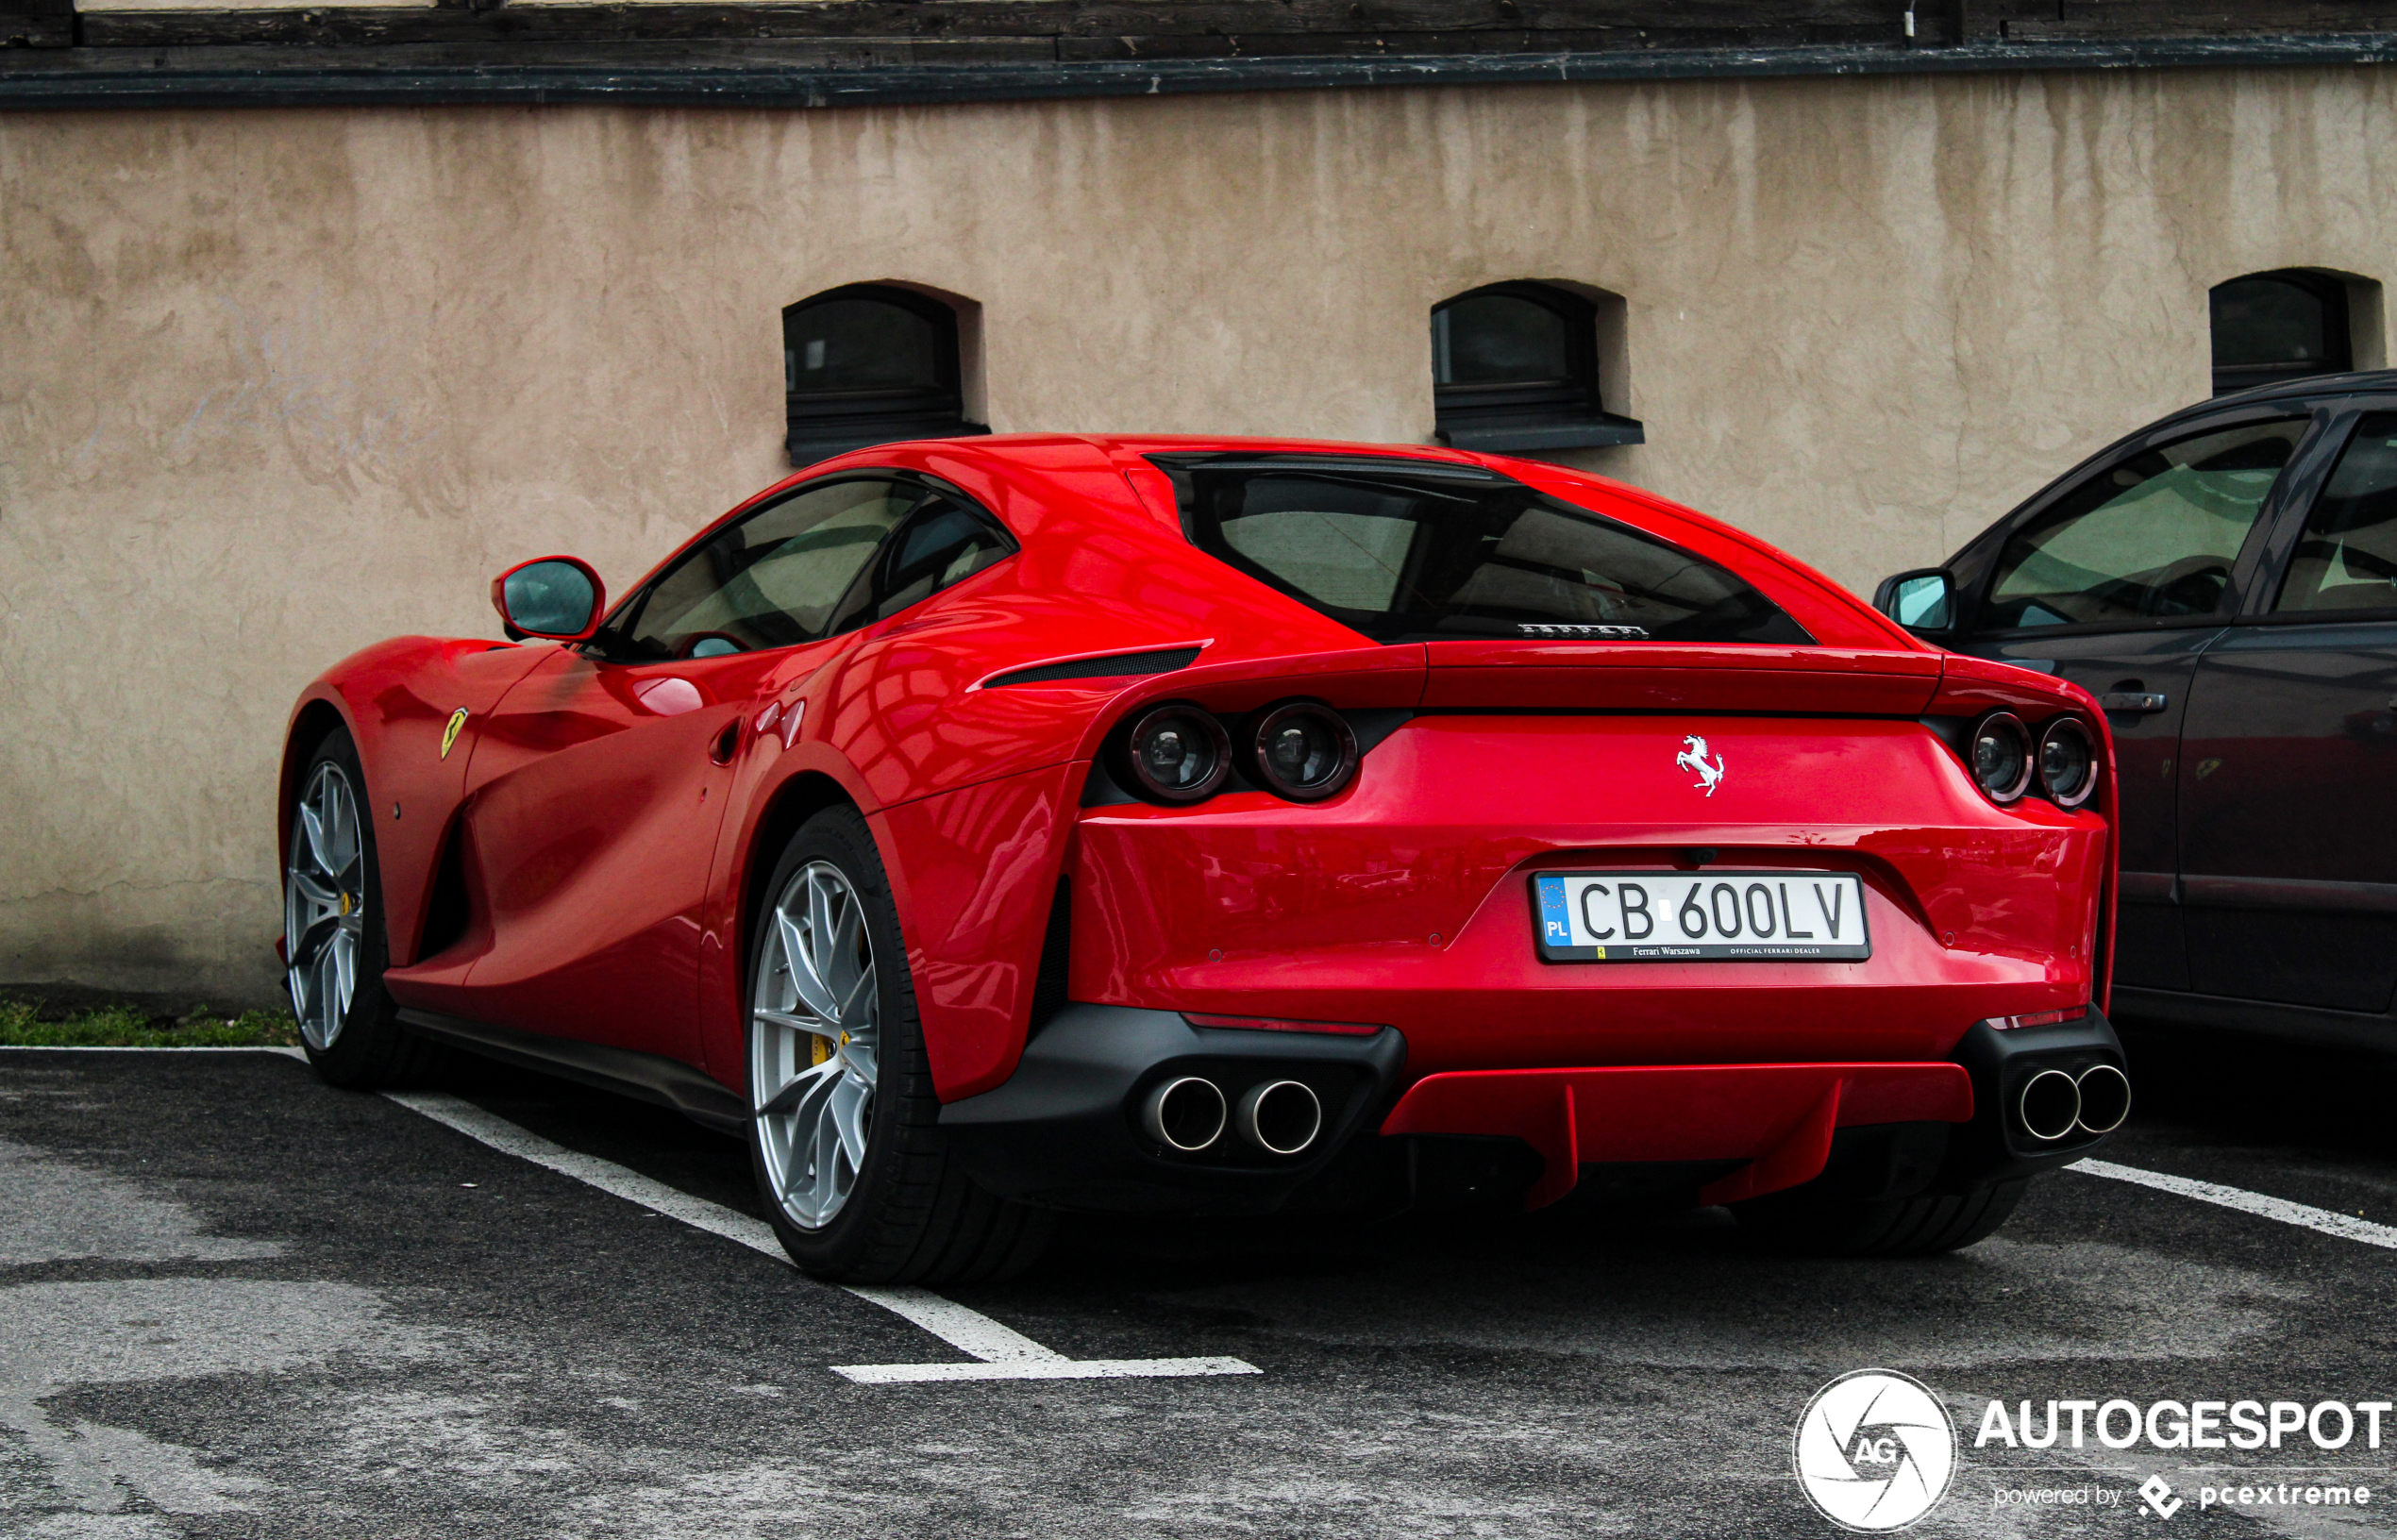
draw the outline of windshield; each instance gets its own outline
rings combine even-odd
[[[1812,644],[1812,638],[1775,604],[1726,569],[1644,532],[1489,472],[1397,460],[1349,464],[1305,459],[1160,457],[1156,460],[1177,482],[1186,535],[1200,548],[1325,614],[1383,643],[1488,638]]]

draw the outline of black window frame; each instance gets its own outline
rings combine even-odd
[[[2219,397],[2261,387],[2354,372],[2352,312],[2347,284],[2336,276],[2301,269],[2278,269],[2240,275],[2208,289],[2208,319],[2213,393]],[[2220,340],[2213,310],[2213,296],[2234,283],[2275,282],[2305,293],[2323,307],[2326,356],[2320,360],[2225,365],[2220,362]]]
[[[917,439],[985,435],[991,428],[964,416],[963,378],[958,315],[953,307],[932,296],[890,284],[860,283],[827,290],[784,308],[781,319],[786,365],[786,450],[794,466],[803,466],[850,450]],[[889,305],[933,326],[935,385],[877,391],[803,392],[793,390],[788,361],[793,326],[807,310],[830,303],[862,300]]]
[[[1443,385],[1433,379],[1434,434],[1441,443],[1459,449],[1501,453],[1530,450],[1636,444],[1646,442],[1643,423],[1604,410],[1597,337],[1598,306],[1592,300],[1552,285],[1524,279],[1486,285],[1456,294],[1431,308],[1432,322],[1463,302],[1485,297],[1508,297],[1534,304],[1555,315],[1563,328],[1567,353],[1567,377],[1563,381],[1488,385]]]

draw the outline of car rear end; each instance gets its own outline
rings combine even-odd
[[[1304,1193],[1553,1202],[1584,1180],[1737,1202],[1794,1192],[1862,1201],[2006,1183],[2090,1150],[2128,1107],[2120,1049],[2102,1014],[2113,854],[2111,769],[2102,716],[2069,684],[1924,648],[1815,574],[1727,527],[1632,491],[1551,468],[1485,460],[1173,448],[1145,456],[1134,479],[1240,578],[1346,624],[1379,645],[1309,657],[1206,661],[1128,689],[1095,729],[1060,932],[1065,1005],[1039,1024],[1011,1081],[944,1114],[992,1182],[1014,1195],[1067,1206],[1268,1208]]]

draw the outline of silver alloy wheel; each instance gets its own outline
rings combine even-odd
[[[288,985],[293,1011],[307,1043],[321,1051],[329,1047],[340,1033],[358,984],[367,899],[360,806],[354,788],[340,766],[327,761],[317,765],[298,800],[287,869],[284,937]]]
[[[852,1193],[864,1161],[879,1069],[879,994],[873,947],[860,896],[848,879],[829,862],[812,861],[794,875],[775,900],[772,921],[757,963],[750,1015],[750,1080],[759,1144],[773,1189],[790,1221],[805,1230],[820,1229],[834,1217]]]

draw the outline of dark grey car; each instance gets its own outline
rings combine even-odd
[[[2168,416],[2087,460],[1976,538],[1943,565],[1885,580],[1875,603],[1926,641],[2071,678],[2100,698],[2116,735],[2122,836],[2115,1011],[2397,1050],[2397,373],[2320,377],[2221,397]]]

